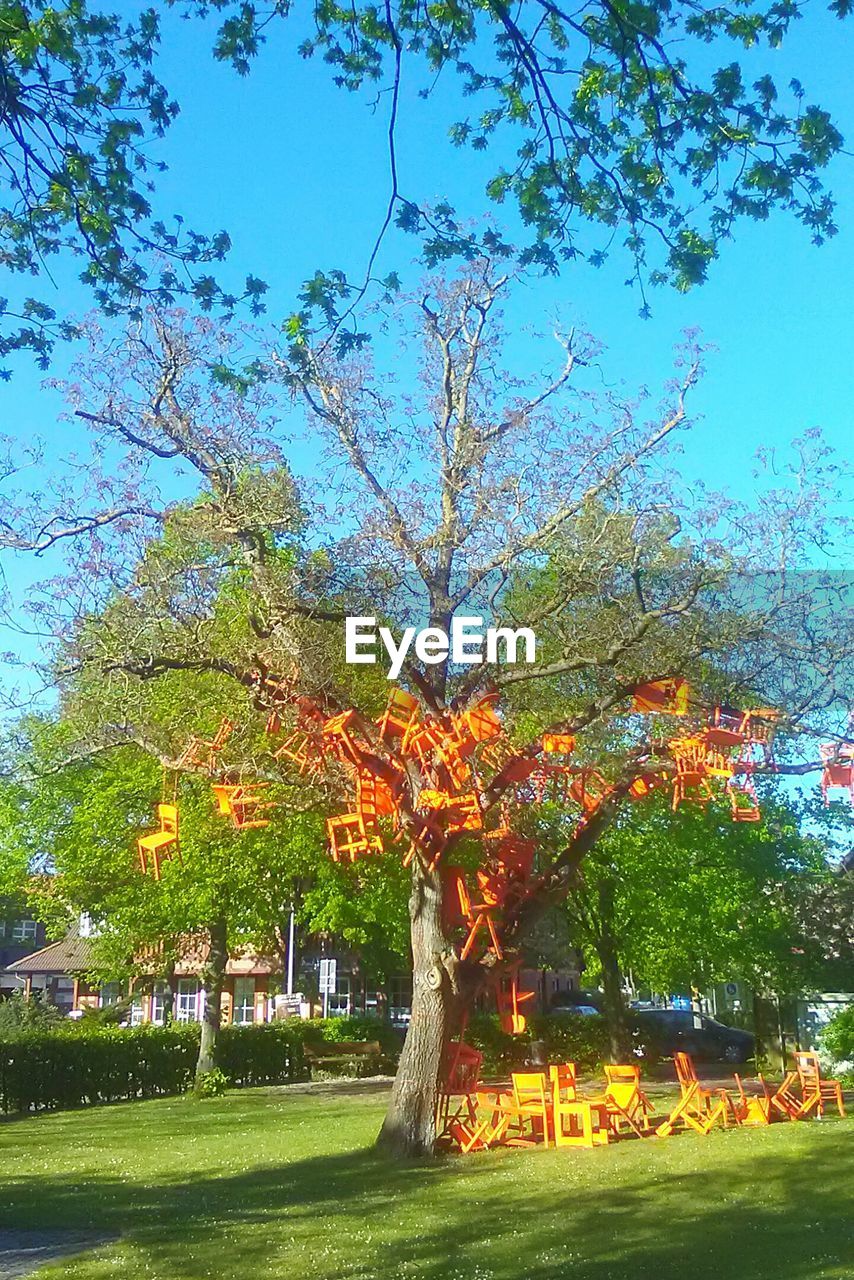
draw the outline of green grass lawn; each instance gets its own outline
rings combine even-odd
[[[622,1143],[592,1151],[502,1150],[426,1164],[391,1167],[371,1150],[383,1109],[383,1097],[297,1094],[259,1088],[200,1103],[184,1099],[152,1101],[0,1123],[0,1227],[95,1230],[122,1236],[117,1242],[47,1268],[38,1276],[82,1280],[185,1280],[206,1277],[240,1280],[408,1280],[409,1276],[441,1280],[713,1280],[810,1280],[854,1277],[854,1120],[802,1124]]]

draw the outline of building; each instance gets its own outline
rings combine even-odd
[[[81,1013],[88,1008],[102,1008],[116,1003],[128,994],[127,987],[117,982],[92,985],[84,977],[92,969],[92,940],[84,918],[64,939],[41,947],[13,961],[5,970],[11,989],[22,990],[26,996],[35,993],[67,1014]],[[227,965],[222,1001],[223,1022],[243,1025],[265,1021],[273,1016],[272,988],[278,985],[273,979],[279,965],[277,961],[247,953],[231,956]],[[191,938],[181,961],[175,966],[174,1015],[177,1021],[199,1021],[203,1018],[205,994],[199,977],[205,958],[203,947]],[[166,996],[165,984],[157,982],[149,992],[137,981],[135,993],[132,985],[131,1021],[134,1025],[145,1022],[163,1023]]]
[[[5,902],[0,901],[0,999],[5,998],[23,986],[21,980],[8,971],[8,966],[45,946],[46,938],[44,925],[17,912],[4,913]]]

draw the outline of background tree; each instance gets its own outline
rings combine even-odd
[[[667,454],[688,423],[687,398],[700,373],[700,353],[689,348],[660,407],[593,392],[583,379],[594,348],[576,335],[561,341],[563,364],[545,384],[512,377],[502,369],[497,303],[509,280],[480,259],[452,281],[432,280],[406,304],[399,322],[406,352],[395,374],[376,375],[363,354],[340,359],[297,334],[291,348],[267,354],[268,381],[245,389],[211,386],[210,371],[225,340],[216,327],[157,316],[82,368],[71,392],[76,410],[111,447],[120,446],[145,487],[155,460],[175,460],[198,477],[197,498],[165,510],[151,498],[142,515],[98,523],[90,514],[84,539],[74,538],[75,582],[47,589],[40,617],[58,636],[53,666],[67,712],[77,718],[83,754],[138,737],[149,689],[164,690],[176,671],[198,678],[197,707],[219,705],[224,680],[239,728],[223,769],[273,781],[305,800],[308,783],[275,758],[258,719],[243,719],[250,702],[281,717],[288,732],[308,708],[327,717],[355,707],[355,730],[378,775],[395,786],[398,824],[413,848],[410,927],[413,963],[413,1011],[382,1139],[394,1151],[431,1150],[441,1055],[475,997],[496,981],[495,951],[462,962],[443,915],[443,861],[482,858],[481,838],[446,832],[431,849],[429,790],[446,785],[436,758],[419,768],[375,728],[388,687],[378,667],[346,668],[342,618],[355,613],[447,630],[455,614],[478,615],[494,626],[522,618],[542,639],[537,663],[529,667],[408,657],[401,674],[427,722],[449,724],[490,692],[503,695],[502,759],[475,756],[477,803],[487,829],[528,801],[505,766],[513,760],[542,768],[542,730],[579,737],[571,767],[603,770],[601,796],[582,821],[569,801],[565,845],[552,861],[541,857],[535,888],[501,920],[500,945],[509,962],[543,911],[571,890],[581,861],[608,828],[651,759],[667,773],[673,760],[650,743],[648,718],[625,715],[637,683],[687,673],[700,711],[714,701],[784,708],[782,771],[815,770],[810,735],[833,730],[851,646],[850,614],[820,578],[800,572],[816,539],[832,546],[834,466],[814,439],[800,443],[790,476],[765,492],[758,516],[718,496],[683,490]],[[297,499],[274,414],[277,386],[299,403],[322,460]],[[80,519],[68,508],[19,536],[23,542],[74,534]],[[349,789],[346,771],[334,764],[317,779],[319,803],[342,805]],[[419,396],[412,396],[412,351],[421,350]],[[179,747],[171,724],[160,739],[174,761]],[[757,586],[754,565],[780,565]],[[787,762],[803,741],[808,758]]]
[[[566,901],[572,935],[592,962],[588,967],[599,974],[615,1059],[629,1051],[623,991],[628,974],[636,986],[661,993],[700,991],[736,976],[759,990],[792,994],[820,980],[823,968],[815,955],[806,956],[805,939],[796,902],[823,890],[834,880],[821,840],[801,833],[801,816],[772,795],[763,796],[764,821],[759,824],[734,824],[719,807],[680,806],[675,814],[664,797],[624,812],[586,857],[580,882]]]
[[[521,257],[555,271],[563,261],[582,257],[600,266],[616,243],[628,252],[639,285],[671,282],[682,291],[701,281],[740,219],[765,220],[775,208],[793,213],[817,243],[834,232],[833,201],[822,186],[821,173],[843,143],[826,110],[809,103],[798,79],[781,86],[773,78],[773,55],[804,10],[752,0],[733,9],[708,4],[598,0],[577,8],[542,0],[514,7],[499,3],[396,3],[317,6],[307,22],[287,4],[246,5],[234,0],[169,0],[186,11],[217,12],[221,23],[213,53],[245,75],[277,21],[285,23],[301,56],[322,58],[336,84],[351,91],[364,89],[388,107],[390,195],[383,233],[391,223],[423,234],[428,266],[460,253],[470,257],[478,243],[445,200],[432,208],[402,186],[395,142],[402,84],[416,87],[434,112],[444,112],[452,145],[493,152],[496,166],[484,192],[492,202],[514,202],[528,235]],[[346,279],[336,272],[314,276],[305,298],[331,311],[349,294]],[[480,241],[478,251],[494,253],[500,240],[492,231]],[[841,19],[851,11],[847,0],[829,6]]]
[[[148,297],[166,305],[180,294],[190,295],[203,308],[219,302],[232,307],[238,299],[225,295],[203,265],[223,258],[230,244],[225,231],[209,236],[185,230],[178,218],[170,228],[152,212],[151,183],[165,165],[152,157],[151,142],[162,137],[180,110],[154,72],[160,37],[160,20],[154,9],[131,6],[128,19],[90,6],[83,0],[57,7],[44,0],[1,0],[0,17],[0,261],[7,272],[29,278],[48,274],[51,258],[68,254],[81,260],[82,276],[107,314]],[[21,348],[33,351],[44,368],[56,337],[68,337],[74,328],[40,297],[24,297],[17,301],[0,298],[0,359]],[[250,277],[244,295],[257,309],[264,286]]]

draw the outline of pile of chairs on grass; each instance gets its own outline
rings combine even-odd
[[[481,1083],[482,1054],[462,1041],[448,1046],[444,1067],[444,1084],[436,1123],[440,1144],[466,1153],[498,1146],[573,1146],[591,1148],[624,1137],[668,1136],[677,1131],[690,1129],[705,1136],[717,1125],[757,1127],[779,1120],[797,1121],[821,1116],[829,1102],[845,1115],[840,1082],[823,1078],[815,1052],[796,1053],[796,1069],[788,1072],[780,1085],[770,1085],[761,1075],[745,1089],[745,1082],[736,1074],[735,1089],[705,1088],[698,1079],[691,1056],[680,1052],[674,1056],[681,1097],[667,1116],[656,1123],[649,1119],[656,1109],[642,1088],[638,1065],[605,1065],[605,1089],[593,1095],[580,1093],[573,1062],[513,1073],[509,1083]]]

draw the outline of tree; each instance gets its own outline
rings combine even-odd
[[[322,58],[336,84],[352,92],[380,85],[388,107],[390,195],[383,233],[391,223],[424,234],[428,266],[459,253],[472,256],[478,243],[445,200],[432,209],[402,188],[395,146],[401,84],[415,85],[424,100],[445,95],[451,144],[497,154],[485,195],[499,204],[512,200],[530,236],[521,257],[555,271],[562,262],[583,256],[599,266],[619,240],[633,261],[633,276],[642,286],[670,281],[682,291],[701,281],[740,219],[765,220],[774,209],[787,210],[805,225],[816,243],[834,232],[833,201],[821,184],[821,173],[842,145],[842,137],[823,108],[808,104],[798,79],[781,89],[759,49],[776,50],[801,12],[792,5],[751,1],[734,8],[662,0],[597,0],[578,10],[545,0],[514,7],[499,2],[400,3],[317,6],[306,24],[288,4],[246,5],[234,0],[180,0],[182,8],[222,18],[214,53],[245,75],[277,20],[292,29],[301,56]],[[340,273],[316,274],[305,296],[333,310],[349,288]],[[476,251],[494,253],[501,239],[489,231]],[[847,0],[829,6],[842,19],[851,11]]]
[[[801,815],[770,795],[763,799],[764,822],[735,824],[719,808],[680,807],[674,814],[663,798],[624,812],[585,859],[582,879],[566,902],[572,935],[594,959],[599,970],[614,1056],[623,1056],[628,1049],[622,992],[624,976],[631,973],[634,983],[659,992],[702,990],[735,975],[759,989],[793,993],[817,978],[818,965],[805,966],[805,938],[796,905],[802,898],[825,889],[833,880],[821,841],[801,833]]]
[[[81,755],[139,738],[147,699],[179,671],[199,680],[197,703],[235,706],[228,770],[238,777],[276,781],[340,814],[370,773],[377,803],[389,797],[411,873],[412,1016],[381,1141],[394,1151],[431,1151],[442,1052],[476,996],[510,974],[524,938],[546,908],[572,891],[580,865],[629,800],[673,777],[676,753],[630,702],[638,685],[689,675],[693,689],[688,725],[714,705],[779,707],[777,772],[805,773],[818,767],[810,745],[839,705],[851,643],[850,612],[830,581],[801,573],[807,547],[832,545],[834,465],[815,438],[800,442],[790,480],[767,492],[755,515],[718,496],[684,492],[667,460],[700,372],[700,352],[689,347],[660,407],[595,394],[582,380],[592,351],[577,335],[562,341],[562,367],[543,385],[512,378],[502,370],[497,305],[509,282],[489,261],[479,260],[451,281],[431,280],[405,305],[400,382],[408,388],[413,348],[422,350],[420,398],[373,371],[363,353],[341,359],[298,334],[290,350],[267,353],[268,381],[244,389],[211,385],[210,370],[224,341],[216,327],[158,315],[80,370],[71,393],[77,413],[139,469],[148,485],[154,460],[178,460],[200,478],[195,500],[103,522],[90,512],[81,544],[79,513],[67,507],[17,532],[20,545],[69,536],[76,582],[47,590],[40,617],[58,636],[52,664],[66,711],[77,719]],[[540,645],[535,664],[453,662],[441,643],[406,654],[399,674],[426,748],[413,754],[388,720],[379,728],[389,686],[380,667],[345,663],[344,616],[375,616],[399,633],[418,620],[447,633],[455,617],[476,615],[486,621],[535,628]],[[496,943],[463,956],[443,908],[451,857],[471,868],[535,800],[541,781],[565,810],[565,843],[495,916]],[[284,461],[272,398],[279,386],[298,402],[325,458],[300,492]],[[182,741],[164,727],[156,750],[174,762]],[[462,771],[438,753],[449,735],[461,743]],[[387,833],[357,843],[357,854],[391,848]],[[268,717],[268,735],[243,714],[248,700]],[[755,565],[781,565],[757,584]],[[206,690],[232,689],[223,705]],[[746,766],[759,777],[768,761]]]
[[[180,294],[191,295],[201,307],[236,304],[201,267],[223,258],[230,244],[225,231],[209,236],[185,230],[179,217],[171,228],[156,217],[151,204],[151,180],[165,165],[151,157],[151,142],[162,137],[180,110],[153,70],[160,38],[160,21],[153,8],[139,11],[133,20],[90,8],[84,0],[57,7],[44,0],[2,0],[0,7],[0,62],[2,66],[0,178],[0,260],[8,272],[28,278],[48,274],[50,259],[62,254],[82,260],[82,279],[93,288],[98,304],[109,314],[147,299],[166,305]],[[75,329],[41,298],[26,297],[18,302],[0,298],[0,358],[20,349],[32,350],[44,368],[56,339],[70,336]],[[264,285],[249,277],[244,295],[257,310]]]
[[[284,955],[290,885],[313,872],[322,845],[319,820],[291,810],[286,825],[234,833],[211,813],[208,787],[189,770],[181,786],[182,864],[167,862],[160,881],[141,875],[134,861],[135,837],[150,826],[153,802],[162,797],[163,762],[133,743],[68,764],[69,747],[86,730],[69,715],[62,724],[30,720],[19,727],[18,751],[27,753],[27,782],[17,788],[17,807],[7,826],[7,842],[49,872],[33,880],[29,899],[54,934],[61,935],[82,910],[92,921],[92,975],[106,981],[134,979],[138,986],[163,979],[171,992],[175,963],[186,958],[188,949],[198,952],[203,962],[202,983],[206,996],[197,1078],[212,1069],[220,1021],[221,992],[229,953],[246,946],[268,955]],[[167,710],[180,723],[182,697],[193,692],[189,678],[175,677],[149,710],[149,727],[162,729]]]

